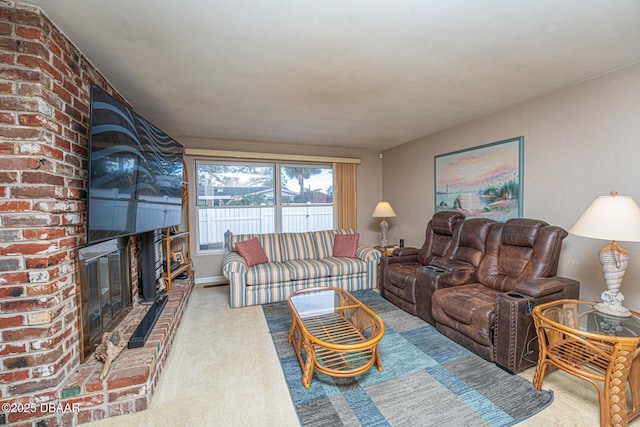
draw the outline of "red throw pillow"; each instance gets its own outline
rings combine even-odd
[[[268,258],[257,237],[254,237],[253,239],[242,241],[235,244],[237,250],[247,263],[250,268],[251,266],[268,262]]]
[[[359,232],[354,234],[336,234],[335,237],[333,251],[333,257],[345,257],[356,258],[358,244],[359,238]]]

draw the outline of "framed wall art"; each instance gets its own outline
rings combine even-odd
[[[468,218],[485,217],[503,222],[510,218],[523,216],[523,170],[524,136],[514,138],[440,155],[434,157],[435,189],[435,211],[454,210],[464,213]]]

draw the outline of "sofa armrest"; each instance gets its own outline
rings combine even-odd
[[[536,299],[536,301],[544,297],[545,300],[551,300],[567,298],[578,298],[579,282],[573,279],[561,277],[552,277],[548,278],[540,278],[528,281],[518,283],[515,288],[515,293]],[[559,297],[553,294],[568,294],[572,295]]]
[[[223,272],[226,277],[229,278],[227,273],[247,273],[248,269],[247,263],[243,257],[237,252],[230,251],[226,252],[223,258],[222,267]]]
[[[367,262],[375,262],[377,263],[380,259],[381,255],[379,251],[371,247],[359,245],[357,249],[356,255],[358,259]]]

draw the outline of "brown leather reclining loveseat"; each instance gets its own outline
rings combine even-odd
[[[540,220],[517,218],[501,223],[486,219],[466,219],[459,212],[437,212],[428,224],[425,243],[421,249],[411,248],[395,249],[394,256],[381,258],[381,288],[383,296],[394,304],[434,325],[442,333],[487,360],[492,361],[507,370],[515,373],[535,364],[539,352],[531,312],[535,305],[557,299],[578,298],[579,281],[556,276],[562,241],[567,235],[566,231]]]

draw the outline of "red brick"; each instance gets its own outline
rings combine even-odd
[[[10,13],[9,21],[16,24],[21,24],[29,26],[40,26],[41,22],[40,15],[34,13],[29,11],[25,11],[17,9],[13,9]]]
[[[0,97],[0,104],[3,105],[3,110],[9,111],[26,112],[38,112],[38,102],[34,100],[22,97]]]
[[[114,390],[119,388],[128,387],[135,385],[144,384],[148,381],[150,374],[150,366],[139,366],[137,367],[114,371],[109,374],[107,383],[109,390]]]
[[[86,147],[81,146],[77,144],[72,144],[71,149],[72,147],[72,152],[84,156],[82,157],[87,157],[88,153],[88,151]]]
[[[117,391],[108,393],[108,401],[111,403],[125,400],[129,400],[133,398],[137,398],[143,396],[147,393],[147,389],[146,385],[140,385],[132,387],[123,389],[118,389]]]
[[[42,257],[25,257],[25,264],[26,268],[31,269],[40,269],[60,264],[62,262],[68,259],[67,252],[61,252],[50,256]],[[25,234],[27,231],[25,229]]]
[[[0,285],[10,284],[14,284],[27,283],[28,281],[28,272],[14,272],[12,273],[0,273]]]
[[[9,139],[36,140],[40,139],[42,135],[42,130],[37,128],[18,128],[4,127],[0,127],[0,136]],[[2,103],[2,99],[0,97],[0,103]]]
[[[78,238],[76,237],[70,237],[65,239],[61,239],[58,243],[58,248],[61,249],[70,249],[74,248],[78,246]]]
[[[59,198],[64,193],[64,189],[62,187],[52,186],[23,186],[11,188],[11,193],[12,197],[19,198],[41,199],[44,198]],[[47,223],[40,223],[40,225],[55,225],[48,221]],[[38,225],[33,222],[33,226]],[[24,224],[25,226],[29,226],[29,224]],[[54,224],[59,224],[59,221]]]
[[[12,31],[12,26],[10,23],[6,22],[0,22],[0,35],[10,35]]]
[[[15,145],[14,143],[6,142],[0,142],[0,154],[15,154]]]
[[[51,121],[41,114],[21,114],[19,117],[20,124],[27,126],[37,126],[42,127],[49,130],[53,132],[60,133],[60,127],[58,124]]]
[[[71,143],[63,138],[57,135],[56,134],[54,141],[55,145],[60,148],[64,150],[69,151],[71,146]]]
[[[27,296],[34,296],[51,295],[59,289],[57,283],[48,283],[46,284],[40,284],[27,287]]]
[[[10,354],[20,353],[24,353],[27,351],[26,346],[25,344],[0,344],[0,356],[4,356]]]
[[[63,62],[57,57],[54,56],[52,59],[53,66],[65,76],[69,78],[72,74],[72,69],[68,65]],[[77,91],[77,89],[73,88],[66,84],[64,84],[67,79],[65,78],[62,86],[71,94]]]
[[[39,211],[51,213],[62,213],[77,212],[77,203],[71,201],[61,200],[59,201],[50,201],[36,202],[33,206],[33,211]]]
[[[21,83],[18,90],[18,94],[27,97],[39,97],[44,98],[47,96],[46,92],[43,87],[40,83]]]
[[[0,123],[11,124],[15,124],[16,122],[17,115],[14,113],[0,112]]]
[[[26,227],[55,226],[61,224],[61,218],[56,215],[41,214],[37,215],[32,214],[24,215],[17,215],[5,215],[2,221],[4,227]],[[19,188],[13,188],[11,194],[15,197],[37,197],[36,194],[46,194],[55,197],[55,187],[41,187],[42,191],[37,192],[27,187],[21,187]]]
[[[36,56],[48,62],[50,58],[50,53],[48,49],[41,42],[25,40],[16,40],[16,47],[18,52],[22,53]]]
[[[0,317],[0,329],[4,329],[14,327],[23,326],[25,323],[25,319],[23,315],[17,315],[13,316],[6,316]],[[0,292],[2,291],[4,287],[0,287]],[[2,353],[0,347],[0,356]]]
[[[29,371],[27,368],[22,370],[15,370],[7,372],[0,373],[0,384],[7,384],[25,380],[29,378]]]
[[[13,84],[10,82],[0,82],[0,93],[4,93],[9,94],[13,93]]]
[[[42,243],[28,242],[23,243],[15,243],[6,247],[0,249],[0,255],[29,255],[54,252],[57,248],[56,245],[52,244],[48,242]]]
[[[38,169],[41,165],[40,161],[36,158],[20,157],[5,157],[0,159],[0,170],[23,170]]]
[[[50,298],[40,298],[36,299],[30,298],[23,298],[19,299],[13,299],[4,301],[0,303],[0,308],[6,313],[22,313],[30,311],[42,310],[50,308],[55,305],[55,301]],[[24,328],[24,329],[8,331],[4,331],[4,336],[17,336],[21,337],[25,336],[42,338],[41,331],[37,328]]]
[[[63,186],[65,183],[64,178],[55,174],[38,171],[30,172],[22,172],[22,182],[25,184],[45,184]]]
[[[14,65],[15,63],[16,55],[11,53],[4,53],[0,51],[0,64],[10,65]]]
[[[53,87],[53,92],[59,96],[67,103],[71,103],[72,101],[72,95],[65,88],[60,85],[54,82]],[[56,81],[60,81],[59,79]]]
[[[92,406],[97,406],[105,403],[103,394],[95,394],[87,396],[70,398],[61,400],[60,403],[64,405],[76,405],[81,408],[84,408]]]
[[[0,79],[5,79],[11,81],[21,81],[40,82],[48,86],[49,82],[48,83],[49,78],[41,75],[41,73],[36,70],[19,69],[15,68],[9,69],[0,69]]]
[[[0,212],[20,212],[29,211],[31,207],[31,202],[27,201],[7,201],[9,202],[0,203]]]
[[[18,173],[16,172],[0,172],[0,183],[3,183],[7,184],[12,183],[16,183],[18,179]]]
[[[23,27],[21,26],[16,28],[16,35],[23,38],[34,40],[44,41],[46,38],[41,29],[37,28],[29,27]]]
[[[23,287],[15,286],[0,286],[0,298],[21,297],[24,293],[24,289]],[[1,327],[2,323],[3,318],[0,318],[0,325]]]
[[[26,240],[49,240],[58,239],[66,236],[66,230],[63,228],[51,228],[47,227],[47,228],[32,229],[28,229],[23,231],[23,235]]]

